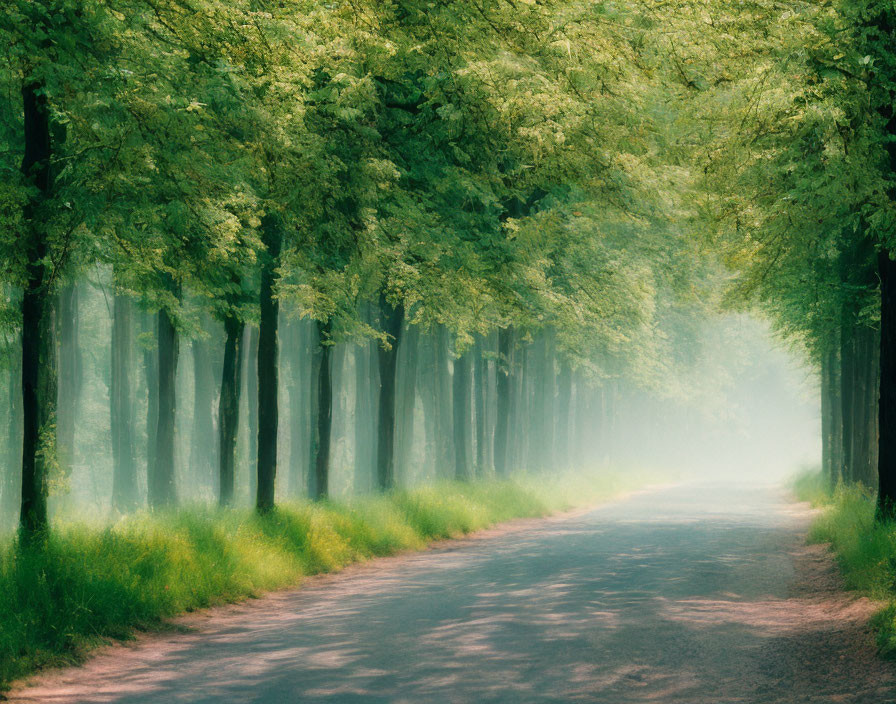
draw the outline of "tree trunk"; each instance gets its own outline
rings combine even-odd
[[[49,250],[41,209],[43,202],[50,196],[53,185],[50,162],[52,151],[49,111],[42,84],[30,82],[22,88],[25,150],[21,168],[26,179],[36,192],[28,200],[23,209],[23,218],[28,231],[23,249],[26,257],[27,277],[21,304],[22,326],[22,399],[23,421],[22,488],[20,522],[24,534],[30,536],[45,531],[48,526],[47,500],[48,472],[55,456],[56,442],[54,429],[57,394],[56,355],[50,273],[47,265]]]
[[[450,349],[450,341],[448,332],[444,325],[438,325],[435,336],[435,359],[436,400],[438,408],[437,416],[439,424],[436,437],[438,457],[438,470],[443,477],[451,477],[455,475],[455,455],[453,425],[453,414]]]
[[[225,319],[225,347],[222,374],[219,408],[219,505],[224,506],[232,505],[234,498],[236,455],[236,448],[239,420],[240,393],[242,382],[242,352],[245,326],[235,315],[228,315]]]
[[[173,505],[177,498],[175,478],[175,431],[176,409],[176,380],[179,346],[179,336],[171,318],[166,310],[160,310],[157,317],[158,363],[158,411],[155,426],[155,449],[152,475],[148,476],[148,495],[150,508],[155,509]]]
[[[880,393],[879,402],[879,445],[878,468],[878,494],[877,509],[878,517],[884,519],[896,519],[896,264],[888,251],[884,250],[879,254],[879,271],[881,291]]]
[[[254,498],[257,493],[258,422],[258,371],[259,329],[255,326],[248,326],[244,334],[248,339],[245,348],[245,369],[247,412],[248,474],[249,496]]]
[[[149,482],[149,477],[155,476],[156,457],[155,453],[158,412],[158,343],[156,326],[152,317],[144,313],[142,317],[142,325],[144,334],[150,336],[155,342],[155,347],[146,347],[143,352],[143,363],[147,402],[146,429],[146,466],[147,486]]]
[[[848,483],[855,482],[853,463],[854,458],[853,449],[853,439],[855,420],[855,350],[854,327],[845,316],[844,323],[841,329],[840,350],[840,377],[842,381],[841,396],[842,442],[843,455],[841,473],[843,480]]]
[[[259,512],[268,512],[274,508],[277,459],[278,418],[278,335],[279,301],[276,297],[276,270],[278,266],[282,241],[281,224],[277,215],[270,213],[265,216],[262,228],[262,240],[267,250],[262,259],[260,297],[260,320],[258,338],[258,353],[257,376],[258,389],[257,482],[256,507]]]
[[[79,342],[79,330],[78,289],[75,283],[69,283],[61,289],[59,296],[58,329],[59,341],[58,376],[58,400],[57,423],[58,457],[60,466],[65,476],[69,476],[74,460],[76,419],[78,415],[78,405],[83,384],[83,365]]]
[[[514,350],[513,331],[511,327],[499,329],[498,338],[498,359],[496,365],[496,381],[497,399],[494,462],[495,471],[498,476],[507,476],[509,469],[508,465],[510,420],[512,411],[512,402],[511,397],[513,385]]]
[[[126,296],[115,294],[113,304],[113,315],[111,335],[110,428],[111,432],[113,463],[113,506],[122,513],[133,510],[138,503],[137,473],[131,381],[130,377],[132,356],[131,349],[132,332],[131,319],[131,302]]]
[[[416,395],[419,331],[417,325],[407,325],[404,329],[399,357],[396,384],[396,461],[396,483],[401,484],[402,471],[410,467],[414,440],[414,418]]]
[[[356,388],[355,410],[354,483],[355,492],[366,493],[373,489],[376,467],[375,424],[377,419],[376,414],[374,389],[379,387],[377,364],[374,359],[378,355],[374,342],[364,341],[355,350]],[[366,306],[362,312],[364,319],[369,321],[370,317],[369,311]]]
[[[214,485],[215,445],[208,442],[218,434],[215,421],[215,389],[214,374],[208,342],[195,337],[191,342],[193,365],[194,388],[192,434],[190,448],[190,465],[191,475],[208,485]]]
[[[331,373],[332,346],[330,342],[332,325],[329,320],[325,322],[317,321],[317,342],[320,358],[318,367],[317,388],[317,436],[318,440],[314,468],[314,478],[311,495],[316,500],[325,499],[329,494],[330,452],[333,410],[333,391]]]
[[[833,404],[837,402],[833,392],[833,374],[832,367],[835,362],[835,356],[833,350],[829,349],[822,352],[820,374],[821,390],[822,465],[822,472],[828,486],[832,487],[836,485],[836,472],[833,453],[834,431],[833,423],[834,419],[833,412]]]
[[[396,397],[396,375],[397,359],[404,319],[404,309],[402,305],[393,306],[386,300],[385,296],[381,296],[380,305],[382,329],[389,337],[389,347],[381,346],[378,350],[378,362],[380,377],[380,387],[378,411],[377,474],[378,488],[383,491],[393,488],[395,484],[395,462],[394,452]]]
[[[473,382],[475,425],[475,472],[479,477],[484,475],[486,463],[487,437],[486,409],[487,405],[487,369],[482,338],[477,336],[473,356]]]
[[[863,325],[856,329],[856,365],[855,420],[853,432],[853,459],[852,463],[855,481],[871,488],[876,484],[876,479],[874,446],[877,435],[877,390],[876,386],[877,376],[878,356],[875,352],[875,348],[878,344],[877,330]]]
[[[562,361],[560,368],[560,373],[557,380],[557,403],[556,452],[556,459],[555,466],[563,470],[569,469],[571,462],[570,444],[571,430],[571,417],[573,413],[572,404],[572,372],[568,362]]]
[[[468,351],[456,357],[454,362],[452,399],[453,403],[453,426],[455,458],[455,479],[462,481],[467,481],[471,479],[470,456],[470,441],[471,433],[470,410],[471,401],[470,386],[471,381],[470,356]]]

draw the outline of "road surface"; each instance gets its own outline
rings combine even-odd
[[[692,704],[834,702],[881,704],[896,702],[894,666],[877,660],[865,622],[875,606],[839,592],[837,578],[823,549],[804,546],[809,511],[787,502],[782,492],[768,487],[684,485],[639,493],[588,512],[544,520],[519,522],[421,553],[389,558],[309,581],[302,588],[187,618],[191,632],[149,636],[132,645],[110,647],[82,667],[44,674],[10,696],[14,702],[165,704],[180,702],[328,703],[569,702]]]

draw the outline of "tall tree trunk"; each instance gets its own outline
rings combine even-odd
[[[311,495],[316,501],[328,497],[329,489],[330,457],[333,410],[333,392],[331,370],[332,347],[330,340],[332,325],[329,320],[325,322],[317,321],[317,342],[320,358],[318,367],[317,388],[317,436],[318,440],[314,468],[314,478]]]
[[[498,476],[507,476],[509,469],[508,463],[509,449],[509,435],[512,406],[511,396],[513,387],[514,349],[513,331],[511,327],[499,329],[498,338],[498,359],[496,363],[496,384],[497,398],[494,461],[495,471]]]
[[[193,476],[210,486],[214,485],[215,450],[214,443],[210,447],[209,439],[218,435],[215,420],[215,389],[214,374],[208,342],[195,337],[191,342],[194,384],[192,435],[190,446],[190,469]]]
[[[410,466],[414,439],[414,420],[418,358],[418,344],[420,334],[417,325],[406,325],[403,331],[402,343],[399,353],[396,387],[396,461],[396,483],[401,484],[402,472]]]
[[[452,388],[450,363],[450,340],[448,332],[444,325],[439,325],[435,333],[435,369],[437,413],[438,425],[436,439],[437,445],[438,469],[441,476],[452,477],[455,473],[455,450],[454,446]]]
[[[21,361],[17,353],[11,356],[6,386],[7,398],[7,415],[6,434],[7,442],[4,449],[4,464],[8,473],[7,486],[3,504],[0,508],[5,515],[14,516],[18,520],[19,503],[21,499],[21,484],[22,474],[21,470],[22,448],[22,423],[21,404],[22,400],[21,377]]]
[[[473,382],[475,425],[475,471],[478,476],[484,475],[486,465],[487,439],[487,422],[486,418],[487,396],[487,370],[482,337],[477,337],[474,347],[473,358]]]
[[[59,295],[58,330],[59,340],[57,432],[59,464],[65,475],[69,475],[74,461],[75,421],[78,415],[78,405],[83,384],[83,365],[79,342],[79,298],[77,284],[70,283],[61,288]]]
[[[244,334],[248,338],[245,347],[245,373],[247,408],[248,474],[249,495],[254,498],[257,494],[257,467],[258,445],[258,373],[259,328],[255,326],[248,326]]]
[[[376,416],[374,405],[374,396],[373,389],[378,386],[377,371],[374,359],[377,353],[373,342],[363,341],[355,350],[356,390],[355,408],[354,487],[356,492],[363,493],[370,491],[374,483],[376,449],[374,444]]]
[[[471,402],[470,387],[471,381],[470,356],[468,351],[455,358],[454,362],[452,400],[453,404],[453,422],[455,457],[455,479],[462,481],[467,481],[472,478],[470,463],[470,441],[471,433],[470,410]]]
[[[394,450],[396,399],[396,372],[398,352],[401,341],[401,335],[404,318],[404,309],[402,305],[393,306],[381,295],[380,306],[382,329],[389,337],[389,347],[381,346],[378,351],[378,362],[380,377],[380,388],[378,410],[377,467],[377,484],[379,489],[384,491],[393,488],[395,484],[395,463]]]
[[[143,335],[148,335],[155,341],[155,345],[144,348],[143,355],[143,364],[147,403],[146,428],[146,465],[147,487],[149,483],[149,477],[155,476],[156,454],[155,455],[158,412],[158,353],[157,326],[151,316],[143,313],[142,318]]]
[[[557,411],[556,416],[557,420],[556,433],[556,466],[564,470],[569,469],[571,462],[570,444],[571,430],[571,418],[573,414],[572,401],[572,372],[568,361],[562,361],[560,367],[560,373],[557,380]]]
[[[863,325],[856,329],[856,366],[855,421],[853,433],[853,469],[855,480],[871,488],[876,484],[876,472],[874,446],[877,436],[877,390],[876,386],[878,366],[878,356],[875,352],[875,348],[879,343],[876,329]]]
[[[879,402],[879,437],[877,514],[880,519],[896,519],[896,263],[892,260],[890,252],[883,250],[879,256],[879,271],[881,291],[880,393]]]
[[[131,302],[126,296],[115,294],[113,302],[113,313],[111,337],[110,425],[113,461],[113,507],[122,512],[133,510],[138,504],[137,472],[131,380],[130,376],[132,359],[131,342],[133,335],[131,321]]]
[[[821,398],[822,453],[822,472],[828,486],[833,487],[836,483],[836,472],[833,453],[834,427],[833,404],[837,402],[834,395],[833,384],[833,375],[832,366],[837,362],[833,350],[827,349],[822,353],[820,374]]]
[[[237,437],[239,425],[240,394],[242,382],[242,350],[245,326],[235,315],[229,315],[224,319],[225,335],[225,347],[222,374],[219,408],[219,505],[224,506],[232,505],[234,497]]]
[[[148,476],[148,495],[150,507],[155,509],[173,505],[177,498],[175,476],[175,432],[176,410],[176,379],[179,348],[179,335],[167,311],[160,310],[157,317],[158,363],[158,412],[155,425],[155,449],[152,475]]]
[[[845,318],[841,329],[840,352],[840,377],[842,381],[841,396],[842,444],[843,452],[841,474],[844,482],[851,483],[855,481],[854,464],[854,450],[853,439],[855,423],[855,397],[856,393],[855,372],[855,329],[852,323]]]
[[[260,319],[258,339],[258,354],[257,377],[258,384],[257,483],[256,507],[259,512],[267,512],[274,508],[277,460],[278,416],[278,336],[279,300],[276,296],[276,270],[278,266],[282,241],[281,224],[277,215],[269,212],[265,217],[262,227],[262,239],[267,251],[263,257],[261,271],[260,304]]]
[[[28,82],[22,88],[25,150],[21,168],[26,179],[34,188],[35,194],[30,196],[23,210],[23,219],[28,229],[23,249],[26,257],[27,278],[21,303],[22,325],[22,399],[23,421],[22,488],[20,522],[24,535],[33,535],[46,530],[48,524],[47,501],[48,473],[56,447],[54,427],[57,395],[56,355],[50,273],[48,263],[49,248],[41,210],[44,201],[50,197],[53,186],[50,161],[52,154],[51,134],[47,99],[41,83]]]

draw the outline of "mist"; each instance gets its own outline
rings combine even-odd
[[[458,355],[457,341],[445,327],[404,323],[396,361],[394,446],[396,486],[412,487],[449,479],[495,477],[499,374],[508,379],[506,467],[533,476],[570,470],[648,472],[669,477],[707,477],[718,480],[780,480],[821,460],[817,376],[801,354],[776,339],[767,321],[745,314],[713,314],[687,322],[690,334],[675,363],[651,378],[609,373],[610,361],[602,368],[573,368],[549,330],[512,340],[510,360],[500,355],[498,333],[479,337]],[[58,464],[50,480],[50,508],[55,517],[116,517],[123,510],[116,500],[112,418],[133,424],[124,462],[133,461],[134,509],[147,503],[147,465],[152,452],[151,427],[157,371],[155,317],[128,300],[115,302],[108,276],[100,271],[70,287],[68,316],[59,336]],[[280,313],[279,402],[277,496],[283,499],[322,496],[343,498],[375,491],[378,442],[379,340],[333,342],[320,345],[317,322],[287,310]],[[200,311],[181,341],[177,364],[174,473],[179,502],[214,504],[219,494],[219,402],[225,339],[223,325]],[[242,352],[239,424],[236,438],[234,496],[238,506],[254,502],[257,443],[257,329],[247,324]],[[16,524],[22,424],[15,347],[8,342],[6,382],[0,391],[0,426],[10,429],[3,436],[2,513],[6,529]],[[125,322],[127,408],[112,404],[112,327],[116,309]],[[325,488],[320,486],[320,380],[323,349],[327,352],[331,401]]]

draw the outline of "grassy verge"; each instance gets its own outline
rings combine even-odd
[[[241,600],[269,590],[295,585],[306,575],[338,570],[350,563],[424,547],[429,541],[464,534],[513,518],[540,516],[611,497],[646,481],[608,476],[562,478],[552,481],[486,481],[467,484],[451,483],[337,503],[290,503],[261,518],[248,510],[221,511],[209,508],[189,508],[162,514],[139,514],[110,525],[57,525],[45,545],[30,549],[10,543],[0,546],[0,691],[15,679],[42,668],[79,662],[90,649],[112,638],[128,638],[138,629],[158,628],[167,617],[212,605]]]
[[[889,604],[875,616],[872,625],[876,631],[878,646],[882,655],[896,658],[896,523],[889,522],[881,523],[875,522],[875,502],[873,493],[861,487],[841,486],[832,491],[826,488],[820,474],[816,472],[813,477],[806,474],[798,476],[793,486],[797,498],[825,508],[810,527],[809,540],[816,543],[829,543],[833,549],[847,588]]]

